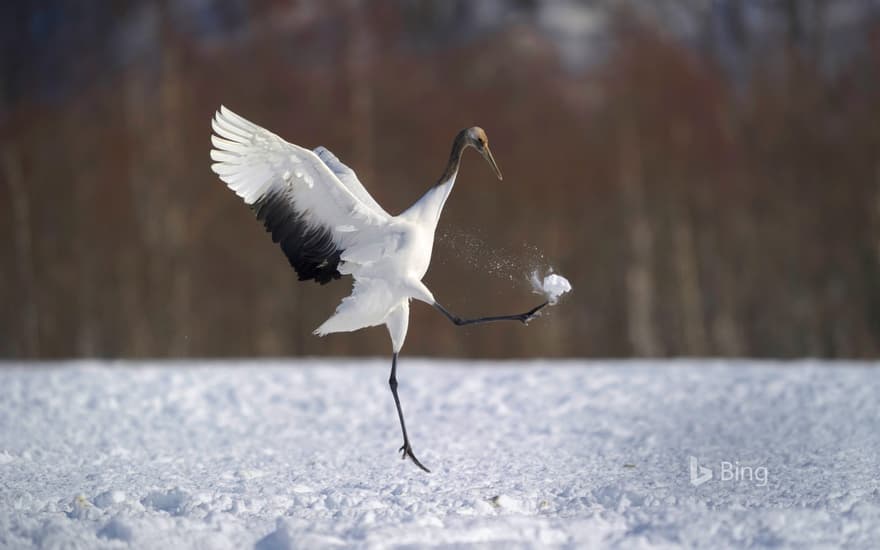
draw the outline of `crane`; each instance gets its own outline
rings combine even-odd
[[[319,336],[380,325],[386,325],[392,344],[392,356],[389,383],[398,415],[404,441],[399,451],[425,472],[431,472],[415,456],[408,436],[398,393],[397,362],[408,330],[410,301],[414,299],[429,304],[457,326],[502,321],[516,321],[526,324],[547,305],[547,301],[523,313],[465,319],[453,314],[438,302],[422,280],[430,264],[435,232],[442,210],[454,186],[464,150],[472,147],[483,157],[500,181],[502,175],[489,147],[488,136],[477,126],[461,130],[454,138],[451,154],[440,178],[417,202],[397,216],[390,215],[369,194],[352,170],[323,146],[310,150],[291,143],[221,106],[212,119],[212,170],[250,207],[285,254],[301,281],[313,280],[322,285],[350,274],[354,280],[351,294],[342,300],[334,314],[313,332]]]

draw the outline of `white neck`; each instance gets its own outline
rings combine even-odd
[[[453,188],[457,175],[457,169],[447,180],[437,184],[430,189],[415,203],[411,207],[400,215],[404,217],[429,228],[433,231],[436,227],[445,204]]]

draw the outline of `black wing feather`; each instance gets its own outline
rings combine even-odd
[[[285,193],[270,193],[256,201],[252,207],[258,217],[264,224],[267,231],[271,233],[273,242],[279,243],[291,266],[296,270],[299,280],[314,280],[323,285],[341,277],[338,267],[343,250],[334,243],[329,229],[308,224],[300,213],[295,211]]]

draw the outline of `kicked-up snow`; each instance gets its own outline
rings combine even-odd
[[[551,306],[556,304],[562,295],[572,290],[570,282],[564,277],[555,273],[551,273],[540,279],[537,270],[531,274],[530,281],[532,285],[534,293],[544,295],[546,299]]]
[[[0,548],[253,548],[257,549],[482,547],[501,548],[839,547],[872,548],[880,538],[880,374],[876,364],[804,362],[781,363],[705,361],[635,362],[507,362],[429,361],[402,358],[399,369],[400,391],[414,450],[433,473],[427,474],[399,458],[400,434],[384,360],[125,363],[84,362],[0,367]]]

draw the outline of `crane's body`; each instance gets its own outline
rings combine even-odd
[[[350,299],[344,300],[333,316],[315,330],[316,334],[321,335],[383,324],[394,311],[408,308],[409,300],[413,298],[429,303],[434,303],[433,295],[421,281],[428,269],[433,245],[434,229],[402,217],[395,217],[388,221],[382,240],[356,250],[349,254],[343,253],[339,270],[341,274],[351,274],[355,279],[355,288]],[[393,331],[389,325],[394,343],[394,351],[400,351],[405,337],[405,327],[397,326]]]
[[[482,129],[475,127],[463,130],[456,136],[444,174],[415,204],[397,216],[390,215],[371,197],[353,172],[324,147],[309,150],[290,143],[221,106],[212,121],[214,149],[210,152],[215,173],[252,208],[284,252],[301,279],[326,284],[347,274],[354,278],[353,292],[341,302],[333,315],[315,330],[316,335],[352,331],[371,326],[386,325],[392,341],[392,366],[390,382],[404,438],[403,455],[428,472],[412,453],[397,392],[396,362],[408,330],[410,300],[416,299],[434,307],[457,325],[509,320],[529,322],[546,303],[521,314],[461,320],[439,304],[422,280],[430,265],[435,232],[441,213],[454,185],[464,149],[472,147],[482,154],[501,180],[501,174],[488,147],[488,139]]]

